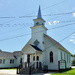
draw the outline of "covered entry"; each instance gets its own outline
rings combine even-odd
[[[36,68],[37,68],[41,67],[41,63],[42,59],[41,61],[42,55],[42,50],[40,50],[37,46],[31,45],[29,45],[27,49],[26,48],[23,54],[23,60],[24,58],[23,63],[23,67],[26,68],[30,66],[32,66]]]

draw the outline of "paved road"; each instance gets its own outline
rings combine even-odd
[[[0,75],[3,74],[3,75],[6,74],[6,75],[9,74],[16,74],[16,70],[0,70]]]
[[[29,75],[27,74],[16,74],[16,70],[0,70],[0,75]],[[49,75],[55,72],[51,72],[49,73],[44,73],[32,74],[33,75]],[[72,66],[72,68],[75,68],[75,66]]]
[[[75,68],[75,66],[72,66],[72,68]]]
[[[27,74],[16,74],[16,70],[0,70],[0,75],[29,75]],[[55,72],[51,72],[49,73],[44,73],[32,74],[33,75],[49,75]]]

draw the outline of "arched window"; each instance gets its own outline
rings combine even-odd
[[[50,63],[53,63],[53,52],[51,50],[50,55]]]
[[[37,22],[36,25],[39,25],[39,22]]]
[[[36,60],[39,60],[39,56],[38,57],[37,55]]]

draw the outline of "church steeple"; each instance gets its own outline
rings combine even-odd
[[[41,10],[39,5],[39,7],[38,14],[36,19],[33,19],[34,23],[34,26],[31,27],[32,32],[30,33],[32,33],[31,36],[32,37],[31,40],[31,44],[34,45],[35,45],[42,50],[44,50],[44,34],[47,34],[47,28],[45,26],[45,21],[42,17],[41,14]]]
[[[34,20],[34,26],[38,26],[43,25],[44,27],[45,21],[42,17],[41,14],[41,10],[39,5],[39,7],[38,14],[36,19],[32,19]]]
[[[39,5],[38,16],[37,14],[37,19],[42,18],[41,13],[40,5]]]

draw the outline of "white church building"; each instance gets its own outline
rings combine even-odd
[[[23,63],[26,63],[24,64],[23,64],[23,68],[26,68],[34,64],[35,69],[36,68],[40,68],[40,66],[43,70],[43,68],[47,68],[47,70],[55,70],[64,69],[71,68],[71,53],[67,50],[58,42],[52,38],[48,35],[47,34],[47,30],[48,30],[45,26],[45,21],[42,17],[41,14],[41,10],[39,6],[38,15],[36,19],[33,19],[34,23],[34,25],[35,26],[31,27],[31,38],[28,42],[23,48],[22,50],[23,56]]]

